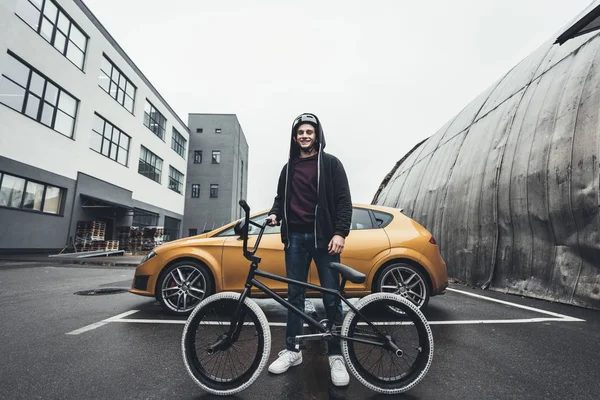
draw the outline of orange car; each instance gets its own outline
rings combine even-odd
[[[346,297],[361,297],[376,291],[388,291],[398,293],[413,301],[420,308],[425,307],[431,296],[443,294],[448,284],[447,270],[433,236],[419,224],[403,214],[401,209],[378,206],[354,204],[350,232],[341,255],[341,262],[367,275],[366,282],[361,284],[347,283],[345,291]],[[242,254],[243,241],[234,233],[235,220],[229,224],[207,233],[162,244],[146,255],[137,267],[130,292],[138,295],[155,297],[169,313],[186,316],[205,297],[217,292],[226,291],[242,292],[251,263]],[[280,226],[267,226],[256,254],[261,260],[258,269],[285,276],[285,267],[283,246],[279,232]],[[286,296],[287,284],[261,277],[256,278],[282,296]],[[259,229],[250,224],[249,231],[248,248],[253,248]],[[309,275],[309,282],[319,286],[318,274],[313,261]],[[253,221],[260,224],[265,220],[268,210],[250,216]],[[320,297],[321,293],[307,290],[307,297]],[[253,296],[264,297],[263,293],[254,288]]]

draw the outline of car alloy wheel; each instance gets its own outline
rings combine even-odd
[[[416,267],[410,264],[402,263],[396,263],[388,266],[381,272],[378,284],[379,290],[383,292],[388,292],[398,294],[406,298],[415,304],[420,309],[424,308],[427,304],[429,300],[429,287],[422,272]]]
[[[157,297],[159,301],[170,313],[180,315],[188,315],[206,296],[210,294],[211,286],[207,271],[204,267],[193,262],[184,261],[172,265],[162,273],[157,286]]]

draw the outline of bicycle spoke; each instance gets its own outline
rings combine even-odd
[[[359,318],[357,314],[346,334],[350,359],[358,375],[367,383],[387,393],[400,393],[410,388],[412,383],[420,381],[423,377],[423,362],[430,363],[425,357],[429,357],[429,351],[423,351],[424,342],[426,338],[420,328],[421,324],[418,315],[399,301],[381,293],[380,299],[375,299],[366,305],[359,308],[366,319]],[[418,274],[395,270],[390,273],[386,279],[387,286],[383,285],[381,289],[390,289],[394,281],[411,288],[420,288],[422,284]],[[372,318],[380,315],[380,310],[387,310],[392,307],[402,312],[402,320],[408,324],[387,324],[377,325],[376,329],[363,323],[368,322],[374,323],[383,321]],[[381,341],[381,335],[392,337],[393,342],[402,352],[400,356],[386,346],[351,341],[353,339],[361,339],[370,340],[374,342]],[[413,291],[409,291],[403,295],[420,295]],[[382,345],[388,339],[383,339]]]

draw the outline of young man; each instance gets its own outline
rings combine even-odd
[[[324,152],[325,140],[321,123],[315,115],[305,113],[297,117],[292,124],[289,159],[282,169],[278,183],[276,196],[268,217],[270,226],[281,222],[281,237],[285,247],[286,274],[288,278],[305,282],[307,281],[311,260],[315,261],[318,271],[320,283],[323,287],[338,289],[340,281],[339,273],[329,267],[329,262],[339,262],[350,227],[352,214],[352,202],[347,177],[341,161],[333,155]],[[270,365],[269,371],[278,374],[287,371],[289,367],[299,365],[302,361],[302,352],[295,349],[295,336],[303,334],[303,320],[293,313],[288,311],[286,331],[286,348],[279,353],[279,358]],[[329,361],[333,385],[343,386],[348,384],[349,378],[341,352],[339,340],[331,340],[329,344]],[[342,323],[342,305],[335,306],[335,296],[323,293],[323,303],[329,320],[333,319],[339,327]],[[290,303],[303,310],[305,302],[305,288],[292,284],[288,286],[288,298]]]

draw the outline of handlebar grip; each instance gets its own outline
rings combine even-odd
[[[239,201],[239,205],[247,212],[251,211],[250,210],[250,207],[248,205],[245,200],[244,201],[243,199]]]

